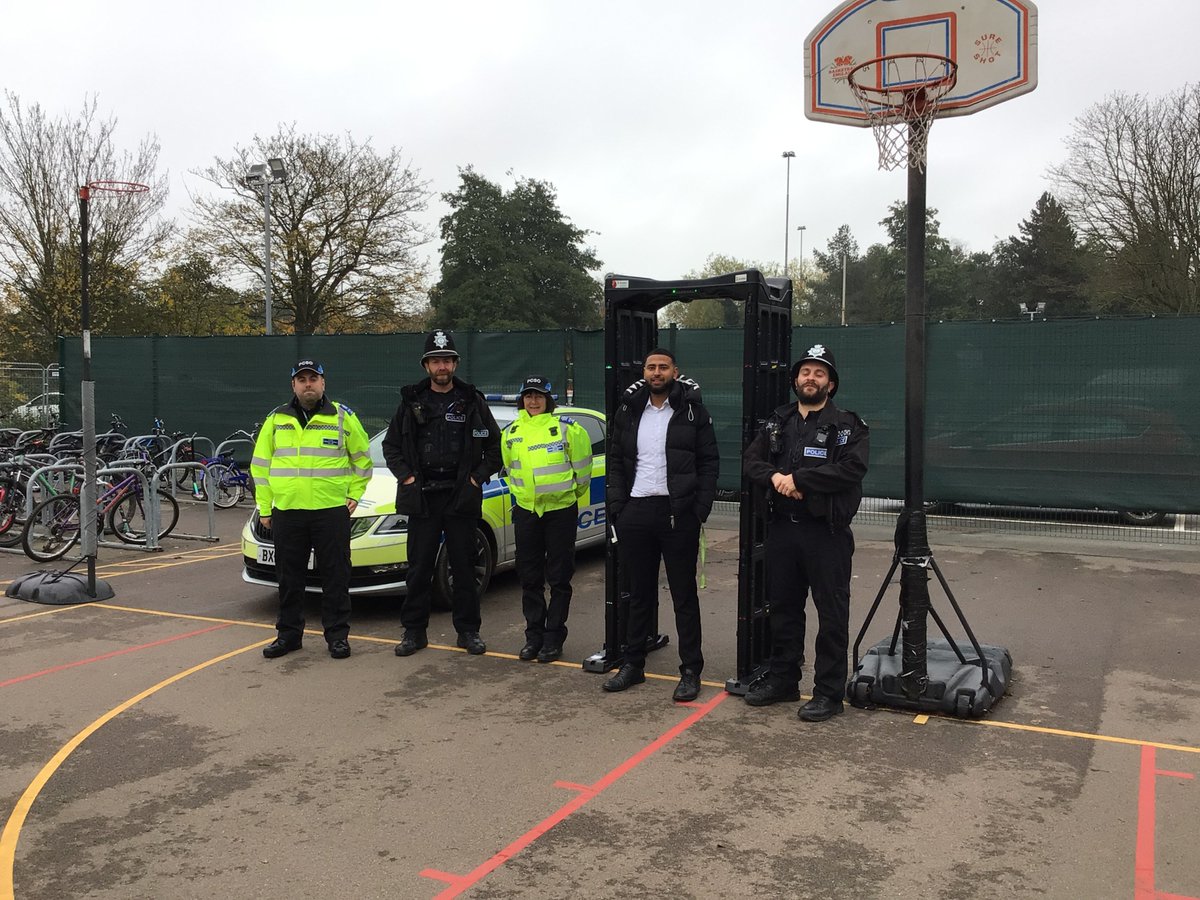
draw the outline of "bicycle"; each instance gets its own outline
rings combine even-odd
[[[254,493],[253,480],[248,471],[243,471],[229,453],[214,457],[199,459],[203,474],[199,480],[193,479],[192,484],[193,496],[197,499],[205,499],[210,491],[212,493],[214,506],[221,508],[231,508],[243,500],[248,493],[253,499]],[[239,430],[227,437],[226,441],[244,438],[253,442],[254,436],[243,430]]]
[[[47,562],[62,558],[81,538],[81,509],[79,496],[75,494],[60,494],[43,501],[35,506],[22,531],[21,540],[25,554],[36,561]],[[130,473],[103,492],[97,500],[97,528],[102,534],[105,528],[126,544],[146,543],[146,510],[139,475]],[[159,539],[167,536],[178,522],[179,508],[175,498],[160,488],[157,495],[162,526],[158,534]]]

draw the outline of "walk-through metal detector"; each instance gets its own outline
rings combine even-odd
[[[745,311],[742,370],[741,447],[745,448],[774,409],[789,398],[792,304],[791,279],[764,277],[758,270],[745,270],[707,279],[663,281],[620,275],[605,276],[605,413],[611,423],[624,391],[641,377],[646,353],[659,345],[657,312],[671,302],[688,302],[699,299],[722,299],[743,302]],[[747,480],[741,477],[740,534],[736,676],[727,681],[727,690],[741,694],[763,671],[770,645],[769,610],[766,599],[765,559],[766,493],[752,490]],[[603,649],[584,660],[584,669],[603,673],[622,665],[628,616],[628,589],[620,568],[617,544],[606,544],[605,643]],[[665,646],[669,639],[654,627],[646,645],[648,652]],[[615,465],[609,430],[608,467]],[[687,375],[688,359],[683,358],[680,374]]]

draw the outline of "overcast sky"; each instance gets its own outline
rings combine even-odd
[[[458,167],[473,165],[480,174],[509,188],[512,174],[555,184],[561,209],[579,227],[588,229],[604,270],[669,280],[701,266],[711,252],[772,262],[783,258],[787,172],[782,151],[795,150],[790,176],[790,255],[799,255],[797,226],[804,225],[804,252],[822,248],[841,224],[848,224],[862,248],[884,239],[878,221],[905,192],[904,172],[878,172],[874,140],[866,130],[809,121],[803,115],[803,46],[806,35],[836,4],[827,0],[576,2],[549,0],[494,2],[213,2],[185,5],[162,2],[43,2],[8,3],[0,36],[2,86],[53,114],[78,111],[86,94],[97,94],[102,112],[118,117],[118,142],[130,148],[151,131],[162,141],[161,165],[170,175],[169,212],[179,216],[204,183],[189,173],[286,121],[302,132],[349,132],[381,149],[399,147],[435,193],[425,220],[432,232],[446,209],[437,194],[456,189]],[[974,115],[937,122],[930,137],[928,203],[939,210],[942,234],[979,251],[1014,233],[1048,183],[1045,171],[1065,157],[1064,139],[1079,112],[1118,90],[1159,96],[1198,78],[1194,41],[1200,32],[1200,4],[1191,0],[1043,0],[1039,9],[1039,85],[1034,92]],[[426,248],[436,280],[437,243]]]

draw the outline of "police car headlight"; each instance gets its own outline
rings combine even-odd
[[[379,517],[360,517],[351,519],[350,535],[352,539],[363,535],[369,532],[374,524],[379,521]]]
[[[391,514],[383,517],[378,527],[374,532],[378,535],[402,534],[407,532],[407,516],[399,514]]]

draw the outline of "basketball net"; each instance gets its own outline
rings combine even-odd
[[[957,64],[948,58],[924,54],[899,54],[870,60],[857,66],[847,74],[847,82],[873,130],[878,148],[880,169],[891,171],[906,166],[913,166],[923,171],[926,167],[928,134],[942,100],[956,84]]]

